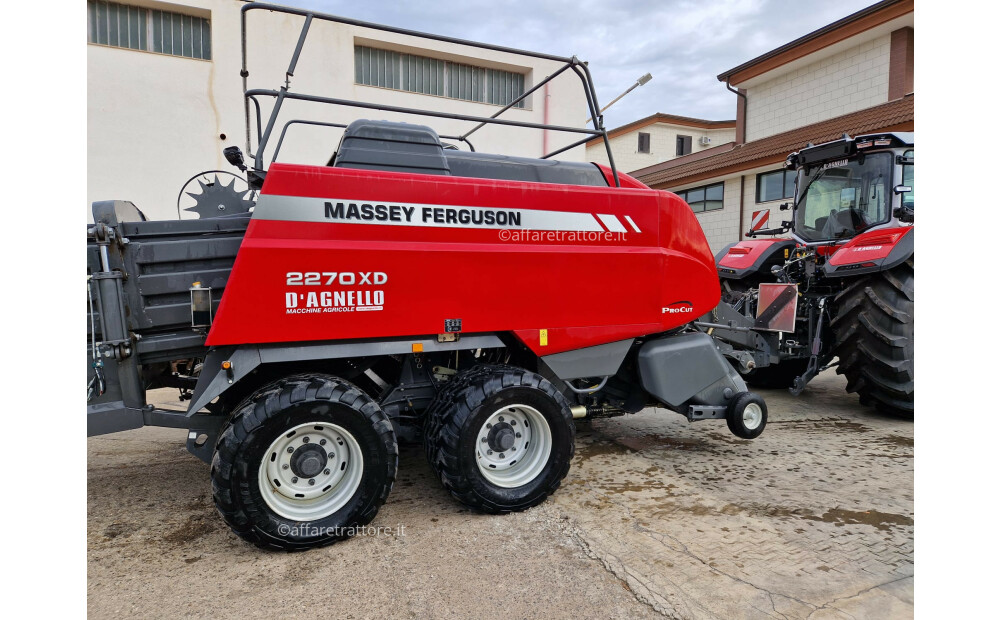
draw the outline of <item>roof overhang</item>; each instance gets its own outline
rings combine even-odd
[[[633,172],[631,175],[652,188],[665,189],[681,186],[698,181],[736,174],[758,167],[784,163],[789,154],[803,149],[810,142],[817,144],[837,140],[846,132],[852,136],[889,132],[908,132],[914,130],[914,97],[911,93],[903,98],[742,144],[729,147],[722,145],[708,157],[686,156]]]
[[[714,121],[661,113],[654,114],[610,130],[607,136],[611,139],[638,130],[653,124],[664,124],[706,130],[734,129],[736,125],[736,120],[722,120]],[[587,146],[603,142],[603,138],[599,136],[587,142]]]
[[[859,44],[905,27],[914,27],[914,0],[884,0],[806,35],[718,75],[719,81],[728,82],[732,85],[747,88],[822,59]]]

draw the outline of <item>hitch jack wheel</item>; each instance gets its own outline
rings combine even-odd
[[[213,494],[217,508],[235,534],[258,547],[292,551],[324,546],[349,537],[360,527],[370,523],[387,497],[397,473],[398,450],[392,426],[382,409],[357,387],[341,379],[323,375],[299,376],[264,387],[240,407],[221,435],[212,462]]]
[[[762,433],[767,423],[767,408],[763,398],[753,392],[744,392],[737,396],[732,402],[727,413],[727,425],[733,434],[744,439],[754,439]]]

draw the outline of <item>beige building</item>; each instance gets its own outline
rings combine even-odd
[[[717,78],[738,90],[734,141],[668,160],[664,159],[630,173],[651,187],[674,191],[692,205],[715,252],[744,237],[756,212],[767,217],[767,227],[778,227],[784,214],[777,208],[793,196],[793,175],[781,167],[787,155],[811,142],[816,143],[837,139],[845,132],[852,136],[883,131],[913,131],[914,125],[913,65],[914,17],[913,0],[884,0],[720,74]]]
[[[657,113],[609,131],[609,141],[616,166],[619,170],[627,172],[647,167],[656,163],[694,153],[698,153],[720,144],[730,143],[734,140],[736,122],[732,120],[711,121],[661,113]],[[603,139],[596,138],[587,143],[586,160],[608,165],[607,151]]]
[[[232,0],[185,0],[183,4],[147,0],[87,1],[88,77],[88,203],[108,199],[130,199],[152,219],[177,218],[177,195],[186,180],[202,171],[216,169],[238,172],[223,159],[222,148],[234,145],[246,149],[241,66],[240,1]],[[556,61],[405,36],[356,26],[314,21],[291,83],[291,91],[382,104],[488,117],[563,65]],[[300,17],[254,10],[247,16],[249,88],[277,89],[282,83],[304,20]],[[580,81],[568,70],[502,116],[506,119],[582,128],[587,105]],[[579,139],[581,135],[489,125],[473,135],[472,141],[478,151],[536,157]],[[474,123],[299,102],[285,102],[278,127],[291,117],[345,123],[362,117],[429,124],[442,134],[458,134],[474,127]],[[326,164],[338,143],[341,129],[292,126],[281,149],[281,162]],[[558,156],[562,160],[583,161],[586,149],[581,146]],[[265,122],[271,100],[261,99]]]

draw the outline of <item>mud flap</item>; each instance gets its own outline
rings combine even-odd
[[[728,406],[736,396],[747,391],[746,384],[737,372],[718,350],[712,337],[704,333],[696,332],[668,336],[646,342],[640,349],[638,356],[639,373],[643,388],[668,408],[686,416],[691,420],[724,418]]]

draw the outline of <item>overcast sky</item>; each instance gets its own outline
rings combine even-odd
[[[575,55],[589,64],[602,107],[649,71],[654,79],[631,93],[605,112],[605,125],[610,129],[657,112],[717,120],[735,118],[735,98],[716,77],[719,73],[872,4],[875,0],[591,0],[394,0],[282,0],[286,3],[352,18],[450,36],[565,56]]]

